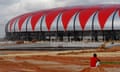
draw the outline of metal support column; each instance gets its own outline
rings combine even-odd
[[[114,29],[114,22],[115,16],[118,10],[117,8],[114,14],[113,13],[112,24],[112,40],[113,42],[116,38],[116,35]]]

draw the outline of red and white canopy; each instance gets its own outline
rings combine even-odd
[[[55,30],[62,31],[74,31],[72,30],[81,31],[92,30],[92,27],[95,30],[112,30],[113,27],[115,31],[116,30],[120,30],[120,5],[98,5],[94,6],[78,6],[72,7],[58,8],[46,10],[43,10],[35,12],[25,14],[14,18],[10,20],[6,28],[7,28],[7,32],[17,32],[34,31],[57,31]]]

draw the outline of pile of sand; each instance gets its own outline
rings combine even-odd
[[[24,41],[16,41],[16,44],[24,44]]]
[[[101,67],[92,68],[88,67],[89,68],[86,68],[79,72],[108,72],[106,71]]]

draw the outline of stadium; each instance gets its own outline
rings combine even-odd
[[[28,40],[30,41],[34,39],[42,41],[81,41],[85,40],[94,41],[103,41],[116,40],[120,40],[120,5],[94,5],[92,6],[81,6],[65,7],[55,8],[46,10],[42,10],[34,12],[27,13],[19,16],[15,17],[9,21],[6,25],[5,31],[6,33],[6,39],[11,40]]]

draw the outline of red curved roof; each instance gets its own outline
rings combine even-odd
[[[62,21],[64,28],[64,30],[66,30],[69,22],[73,15],[81,10],[80,8],[72,8],[74,9],[69,9],[63,12],[62,15]]]
[[[21,32],[22,25],[26,19],[30,14],[25,15],[21,16],[18,23],[18,27]]]
[[[51,12],[46,15],[46,20],[45,18],[46,22],[46,23],[48,30],[49,31],[51,27],[51,25],[53,21],[58,15],[59,13],[63,11],[63,9],[57,9],[59,10],[55,10]]]
[[[100,23],[101,29],[103,29],[105,25],[105,23],[110,15],[117,9],[115,8],[103,8],[105,9],[101,9],[98,14],[98,18]]]
[[[91,15],[92,17],[92,14],[96,12],[98,9],[99,8],[90,8],[86,9],[80,12],[79,16],[79,20],[81,24],[82,30],[84,30],[86,23],[90,17]]]
[[[28,20],[31,25],[30,24],[31,28],[31,31],[34,31],[36,27],[37,28],[41,28],[36,26],[38,25],[36,25],[39,21],[42,16],[44,16],[44,18],[45,19],[41,20],[42,25],[40,26],[47,26],[43,28],[47,28],[46,30],[50,31],[51,29],[52,24],[63,24],[61,25],[65,32],[66,30],[67,32],[68,24],[71,24],[71,28],[72,26],[73,28],[73,23],[74,23],[78,22],[77,21],[78,20],[80,26],[81,26],[81,30],[85,30],[85,28],[89,23],[88,24],[89,20],[93,20],[89,18],[92,18],[90,17],[96,14],[94,13],[98,13],[95,15],[98,15],[97,19],[100,27],[102,31],[105,27],[105,25],[109,25],[107,21],[109,18],[110,20],[110,16],[117,11],[119,11],[119,14],[118,14],[120,17],[120,8],[119,10],[120,5],[96,5],[94,6],[82,6],[70,7],[58,8],[46,10],[43,10],[35,12],[25,14],[14,18],[10,20],[8,28],[8,32],[14,32],[14,30],[12,30],[13,26],[15,27],[14,25],[16,20],[18,19],[18,31],[23,31],[25,30],[21,30],[23,26],[23,24],[28,17],[30,17],[32,18]],[[77,14],[77,16],[76,17],[73,15]],[[58,23],[58,21],[61,21],[61,23]],[[73,22],[72,25],[70,22],[72,21]],[[45,22],[42,21],[44,20]],[[74,24],[77,25],[79,24]],[[78,17],[78,19],[76,18]],[[75,20],[76,22],[74,22]],[[25,24],[27,24],[26,22]],[[78,28],[80,28],[79,26]],[[46,25],[43,25],[44,24]]]

